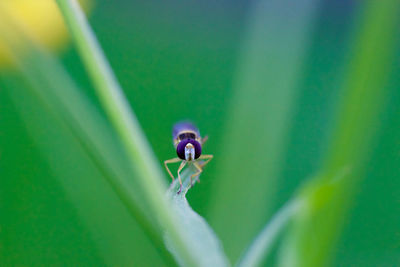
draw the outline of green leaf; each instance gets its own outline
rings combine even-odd
[[[333,199],[338,190],[349,176],[349,170],[344,168],[329,180],[329,184],[319,177],[312,179],[304,185],[300,187],[300,192],[280,209],[276,213],[254,240],[247,250],[242,256],[238,264],[239,267],[252,266],[261,266],[269,254],[273,243],[284,229],[287,224],[295,217],[300,217],[307,216],[311,213],[316,213],[330,201]]]
[[[220,147],[215,155],[217,166],[215,184],[209,202],[210,222],[224,243],[226,252],[230,258],[236,260],[240,255],[245,247],[262,227],[266,219],[270,216],[283,163],[289,138],[290,127],[295,105],[299,92],[299,83],[301,79],[303,64],[312,30],[312,23],[315,16],[316,0],[288,1],[266,1],[262,0],[253,2],[248,17],[247,27],[240,50],[237,73],[233,83],[233,95],[226,118]]]
[[[44,202],[37,205],[38,212],[36,220],[26,220],[24,224],[30,223],[34,229],[47,226],[49,232],[42,233],[29,249],[36,253],[28,260],[43,264],[56,265],[64,263],[68,256],[61,257],[52,262],[48,262],[48,257],[37,252],[46,249],[46,240],[50,239],[54,244],[54,253],[61,253],[70,250],[86,251],[90,256],[95,249],[102,261],[86,264],[95,265],[106,263],[110,265],[130,265],[134,262],[144,264],[151,255],[154,259],[154,263],[164,264],[157,254],[157,250],[161,250],[164,260],[171,262],[170,256],[167,251],[162,252],[163,245],[150,221],[146,217],[141,221],[142,213],[136,214],[134,219],[118,196],[114,192],[105,178],[109,175],[109,164],[114,161],[97,161],[103,158],[92,154],[82,143],[80,138],[69,129],[58,117],[59,113],[49,108],[32,93],[36,90],[29,90],[29,86],[16,80],[25,81],[24,76],[0,77],[6,89],[24,122],[25,127],[47,163],[40,167],[46,177],[36,177],[29,173],[24,175],[35,188],[51,188],[52,183],[61,188],[61,193],[54,197],[47,192],[43,193]],[[79,224],[83,225],[83,231],[75,233],[79,236],[70,242],[80,243],[86,233],[93,240],[84,247],[72,248],[68,247],[68,238],[71,234],[53,236],[52,232],[55,227],[61,227],[66,223],[62,221],[55,225],[47,218],[55,216],[57,212],[69,208],[66,204],[57,204],[56,198],[65,199],[77,214]],[[101,135],[108,136],[109,128],[102,128]],[[28,196],[32,194],[29,189],[18,189]],[[117,153],[110,149],[107,154],[119,158]],[[74,232],[78,229],[69,229],[60,230],[61,234],[65,231]],[[138,222],[147,232],[147,237],[138,226]],[[113,139],[109,138],[106,144],[113,145]],[[27,236],[23,235],[21,242],[27,242]],[[10,235],[16,244],[18,239],[14,235]],[[87,261],[81,259],[75,264],[82,264]],[[15,245],[11,243],[9,248],[12,252]],[[17,258],[19,262],[29,255]],[[23,212],[22,218],[28,216]],[[8,176],[9,180],[16,177]],[[7,258],[13,258],[11,253]],[[96,139],[95,133],[91,138]],[[122,167],[116,164],[117,169]],[[138,246],[139,239],[142,245]],[[81,113],[82,117],[87,114]]]
[[[342,87],[342,97],[339,102],[336,120],[329,147],[325,156],[325,161],[316,180],[310,182],[321,189],[318,194],[308,194],[312,203],[316,208],[307,213],[300,213],[296,218],[287,236],[280,253],[282,266],[328,266],[332,257],[332,251],[339,239],[342,228],[356,191],[365,176],[365,163],[371,153],[377,128],[379,115],[383,109],[384,101],[387,96],[386,84],[396,43],[394,33],[399,21],[400,2],[395,0],[385,0],[383,1],[366,1],[356,37]],[[328,185],[339,171],[345,168],[350,168],[351,173],[334,187],[333,195]],[[326,198],[327,193],[330,197]]]
[[[15,23],[12,29],[7,27],[0,27],[2,35],[2,40],[15,50],[11,51],[15,65],[26,85],[20,88],[16,86],[10,86],[9,88],[15,87],[19,90],[31,90],[31,94],[26,94],[33,96],[56,118],[56,122],[73,136],[80,147],[87,155],[96,167],[98,172],[106,179],[116,193],[120,200],[134,217],[161,252],[167,262],[173,262],[169,253],[165,251],[162,239],[162,233],[158,225],[154,223],[156,217],[148,211],[144,198],[136,179],[132,179],[136,174],[134,168],[129,162],[124,150],[115,133],[108,123],[85,97],[69,76],[65,69],[52,57],[37,47],[23,32]],[[24,106],[23,102],[19,104],[18,100],[21,95],[16,92],[10,92],[18,105]],[[122,255],[108,254],[114,259],[124,259],[122,250],[116,252]],[[55,171],[59,179],[65,179],[65,174],[59,169]],[[18,53],[20,45],[26,45],[24,54]],[[10,15],[0,6],[0,10],[2,17]],[[82,213],[82,217],[87,221],[93,222],[91,218]],[[85,196],[77,195],[77,199],[85,200]],[[117,210],[110,210],[110,216]],[[48,152],[52,149],[43,148],[43,150]],[[49,162],[56,164],[52,157]],[[115,214],[115,218],[118,218],[122,214]],[[12,17],[8,20],[12,23]],[[110,263],[116,262],[110,259]],[[71,184],[62,184],[71,186]]]
[[[269,253],[274,242],[282,231],[285,228],[292,218],[297,213],[303,208],[304,203],[299,199],[294,199],[282,207],[271,219],[264,228],[258,235],[246,251],[242,256],[237,265],[238,267],[257,266],[261,266],[263,261],[265,260]]]
[[[173,182],[167,192],[167,196],[172,200],[172,202],[176,207],[176,213],[173,215],[181,222],[181,226],[188,230],[186,232],[186,237],[196,241],[190,249],[197,251],[197,262],[199,266],[230,266],[228,259],[226,257],[221,244],[218,238],[204,219],[191,208],[186,198],[187,193],[191,187],[190,176],[197,171],[191,164],[181,175],[182,181],[182,192],[178,194],[176,193],[179,191],[180,185],[177,179]],[[165,237],[165,241],[169,250],[175,255],[179,256],[167,231]],[[178,262],[182,265],[184,265],[183,260],[178,257]],[[194,186],[198,178],[198,177],[192,181]]]
[[[194,239],[190,234],[190,228],[185,227],[182,221],[178,220],[174,215],[181,211],[164,195],[165,189],[163,175],[160,168],[144,134],[121,89],[86,19],[77,1],[73,0],[58,0],[57,2],[76,44],[81,57],[94,84],[101,103],[126,151],[130,164],[135,167],[135,171],[138,183],[140,188],[143,192],[143,197],[151,214],[154,215],[159,226],[165,231],[169,238],[170,242],[174,248],[174,256],[179,260],[182,265],[189,266],[198,266],[204,256],[200,251],[190,249],[197,246],[198,240]],[[211,253],[209,247],[207,252]]]

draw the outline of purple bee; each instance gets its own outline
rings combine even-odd
[[[192,164],[197,168],[197,172],[190,176],[191,182],[191,186],[193,178],[199,175],[203,171],[203,167],[213,158],[213,155],[201,155],[202,149],[202,145],[207,141],[207,137],[201,138],[200,133],[197,127],[190,122],[186,121],[176,123],[173,128],[173,141],[178,157],[171,159],[165,161],[164,163],[167,171],[174,182],[174,177],[166,164],[181,162],[177,172],[180,185],[180,190],[178,191],[178,195],[182,189],[182,181],[180,175],[181,170],[183,169],[186,164]]]

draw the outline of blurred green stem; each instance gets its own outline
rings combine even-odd
[[[13,89],[9,90],[11,96],[17,105],[24,109],[23,101],[18,101],[22,94],[27,98],[34,98],[50,113],[60,122],[54,128],[60,127],[70,132],[115,191],[120,191],[127,188],[124,183],[131,178],[132,173],[118,144],[115,140],[111,140],[115,136],[105,120],[84,96],[63,67],[57,60],[46,53],[24,32],[21,26],[4,3],[0,2],[0,16],[8,23],[0,25],[0,31],[1,41],[11,48],[10,58],[21,75],[15,77],[6,71],[1,73],[0,78],[7,88],[21,88],[21,92],[17,92]],[[131,194],[136,190],[131,190],[128,194],[119,194],[120,199],[161,253],[165,261],[171,263],[175,261],[162,245],[163,241],[160,230],[140,204],[138,194]],[[21,44],[29,46],[29,52],[22,53]],[[26,82],[26,86],[19,86],[20,81]],[[114,256],[112,252],[107,254],[109,259]],[[28,130],[34,136],[34,130]],[[109,215],[113,216],[114,209]],[[122,260],[121,253],[118,258]],[[85,213],[82,217],[89,216]],[[46,120],[44,116],[40,118]]]
[[[251,244],[245,253],[239,261],[237,265],[238,267],[259,266],[261,265],[263,261],[269,253],[273,243],[285,227],[290,221],[293,217],[300,209],[304,202],[301,199],[297,198],[284,205],[273,217]]]
[[[233,261],[237,261],[246,244],[250,243],[253,237],[271,215],[279,178],[282,174],[282,169],[290,138],[289,133],[299,92],[299,85],[303,70],[317,9],[318,0],[261,0],[251,2],[246,29],[243,34],[243,39],[238,60],[238,67],[233,84],[233,88],[227,115],[224,122],[224,134],[217,151],[221,152],[216,169],[216,178],[213,184],[213,191],[209,198],[210,221],[224,243],[226,253]]]
[[[184,262],[186,266],[197,266],[194,254],[189,245],[185,242],[184,231],[181,230],[171,211],[171,207],[164,194],[165,190],[163,175],[154,155],[135,116],[131,111],[128,103],[97,41],[79,5],[76,0],[57,0],[58,4],[85,65],[88,72],[95,86],[96,91],[105,110],[115,128],[125,147],[129,158],[136,171],[137,178],[140,183],[148,205],[152,213],[157,217],[159,225],[168,232],[177,252]],[[128,194],[122,187],[118,194]]]
[[[342,97],[339,103],[336,122],[324,163],[317,179],[312,180],[307,188],[312,188],[311,192],[305,189],[302,196],[310,200],[311,208],[308,212],[299,212],[283,246],[281,256],[281,265],[286,266],[327,266],[331,260],[332,250],[339,239],[345,216],[351,206],[351,202],[358,184],[362,181],[365,163],[373,144],[373,139],[379,128],[379,114],[382,110],[387,92],[385,86],[387,78],[391,71],[393,54],[399,21],[400,2],[396,0],[387,0],[377,1],[365,1],[365,7],[356,37],[343,85]],[[333,180],[337,173],[349,167],[352,172],[333,186],[326,186]],[[319,191],[319,194],[310,193]],[[316,190],[320,187],[324,190]]]

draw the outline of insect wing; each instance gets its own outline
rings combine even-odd
[[[183,122],[179,122],[174,125],[172,135],[173,135],[173,139],[177,139],[179,133],[181,133],[187,131],[195,132],[197,136],[201,136],[200,135],[198,128],[192,123],[188,121],[181,121]]]

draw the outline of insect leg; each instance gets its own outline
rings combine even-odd
[[[179,158],[172,158],[174,159],[165,160],[164,163],[166,169],[172,179],[172,181],[174,181],[174,177],[169,169],[167,164],[174,163],[176,163],[182,160]]]
[[[213,157],[213,155],[202,155],[197,159],[200,160],[206,160],[199,165],[203,168],[206,164],[210,163],[209,162]]]
[[[180,188],[177,194],[181,194],[180,193],[182,189],[182,181],[180,176],[180,172],[186,164],[187,161],[183,160],[180,165],[177,172],[178,174],[178,179],[180,184]]]
[[[202,170],[203,171],[201,167],[198,162],[193,162],[193,164],[196,168],[199,171],[197,172],[192,175],[191,174],[190,181],[191,186],[193,186],[193,181],[192,183],[193,178],[201,174]]]
[[[201,171],[205,165],[213,158],[213,155],[202,155],[197,159],[200,160],[205,160],[204,162],[200,163],[196,162],[197,165],[195,165],[198,170],[198,168],[197,167],[201,168]],[[198,182],[200,183],[200,178],[198,178]],[[200,174],[199,172],[198,174]]]
[[[201,139],[201,143],[202,145],[208,140],[208,136],[206,136]]]

